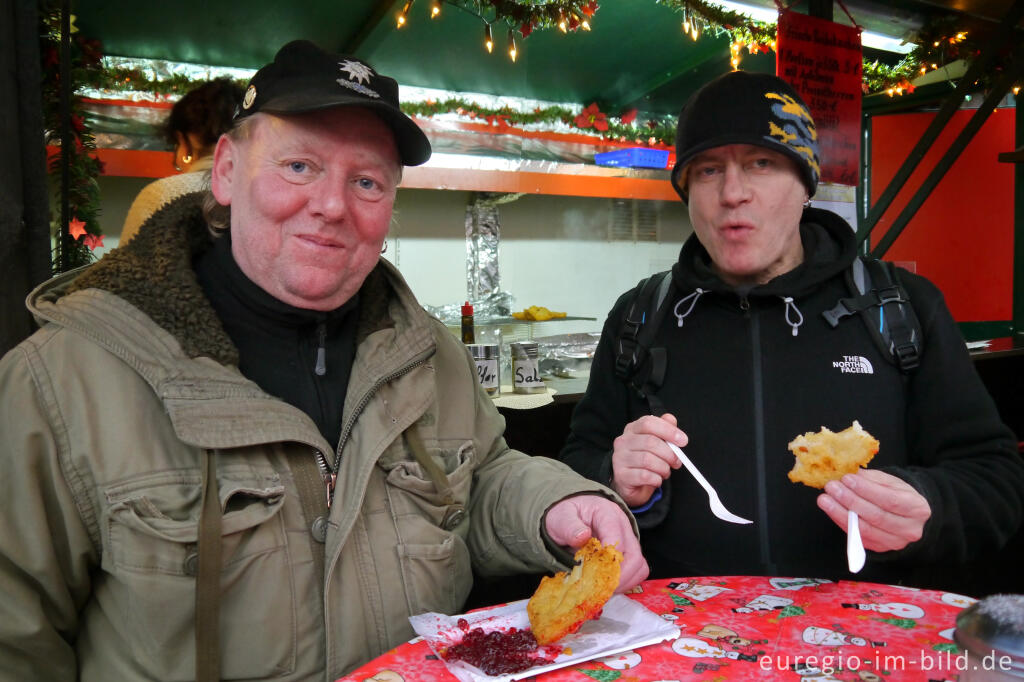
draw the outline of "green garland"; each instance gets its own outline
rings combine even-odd
[[[72,22],[71,78],[73,85],[70,106],[70,121],[73,143],[65,149],[61,144],[60,81],[61,16],[56,2],[40,2],[40,48],[43,78],[41,85],[45,144],[60,147],[49,163],[50,177],[60,177],[63,155],[67,156],[69,164],[69,222],[77,226],[84,225],[84,233],[74,238],[60,223],[60,209],[55,210],[51,226],[54,248],[52,262],[55,275],[66,261],[68,269],[87,264],[95,258],[91,250],[102,243],[102,229],[98,221],[101,203],[97,179],[102,172],[102,164],[95,155],[95,141],[85,122],[77,86],[91,75],[102,71],[99,43],[77,34]],[[56,180],[56,207],[61,205],[60,182]]]
[[[774,50],[776,38],[776,27],[775,23],[755,21],[745,14],[728,10],[718,5],[700,0],[655,0],[656,3],[669,7],[681,15],[684,27],[695,41],[700,34],[712,29],[717,36],[724,33],[730,34],[733,44],[747,48],[750,52]]]
[[[589,30],[589,19],[599,7],[597,0],[482,0],[444,0],[444,3],[466,11],[479,17],[488,24],[503,22],[507,24],[513,29],[518,29],[523,37],[527,36],[535,29],[548,29],[556,27],[564,31],[575,31],[581,28]],[[412,3],[407,0],[406,12]],[[493,14],[493,19],[486,18]]]
[[[494,108],[484,107],[460,98],[449,98],[441,101],[430,100],[404,103],[400,106],[407,115],[425,118],[451,113],[494,126],[496,130],[515,125],[563,123],[581,133],[593,135],[615,142],[630,142],[641,146],[672,145],[674,137],[674,121],[666,119],[650,119],[641,124],[636,123],[637,110],[633,109],[611,118],[592,104],[580,114],[564,107],[554,106],[535,109],[531,112],[518,111],[508,107]]]
[[[206,81],[193,81],[188,76],[178,73],[166,78],[158,79],[148,77],[143,69],[119,67],[109,69],[91,70],[83,74],[82,85],[98,89],[106,89],[115,91],[136,92],[144,92],[165,95],[183,95]],[[244,91],[249,81],[237,81]]]

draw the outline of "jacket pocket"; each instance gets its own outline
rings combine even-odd
[[[452,615],[461,611],[472,586],[472,576],[468,549],[463,539],[453,534],[449,534],[436,544],[400,544],[397,548],[408,602],[409,614],[436,612]]]
[[[472,573],[469,551],[465,541],[469,526],[467,504],[471,488],[475,460],[471,441],[455,449],[427,448],[427,453],[445,473],[446,486],[439,486],[418,462],[409,460],[389,461],[383,458],[380,465],[387,470],[386,483],[389,505],[395,520],[398,537],[397,549],[409,614],[433,611],[451,614],[460,611],[472,585]]]
[[[194,637],[198,523],[201,498],[201,476],[196,470],[180,470],[137,477],[105,490],[109,506],[106,520],[103,566],[107,575],[98,589],[110,603],[110,620],[123,622],[121,636],[135,653],[141,667],[162,680],[194,680]],[[221,678],[226,680],[271,677],[295,669],[296,614],[292,574],[281,512],[286,492],[276,473],[261,474],[246,466],[236,470],[218,471],[219,496],[223,511],[222,524],[223,567],[220,608]]]

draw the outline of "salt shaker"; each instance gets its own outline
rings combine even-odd
[[[512,360],[513,384],[513,392],[529,394],[546,392],[546,388],[540,377],[538,358],[538,344],[534,342],[518,342],[510,344],[510,348]]]

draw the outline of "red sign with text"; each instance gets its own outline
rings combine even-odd
[[[779,16],[777,42],[777,74],[793,86],[807,104],[815,121],[821,157],[821,181],[854,186],[858,184],[861,128],[862,53],[859,29],[791,11],[784,11]]]

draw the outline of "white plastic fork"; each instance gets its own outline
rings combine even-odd
[[[866,553],[861,538],[859,530],[859,518],[856,512],[851,509],[848,513],[847,546],[848,566],[850,573],[857,573],[862,569],[866,561]]]
[[[710,509],[715,516],[725,521],[740,524],[751,524],[752,521],[736,515],[728,511],[720,500],[716,491],[679,447],[670,442],[665,441],[683,465],[708,494]]]

